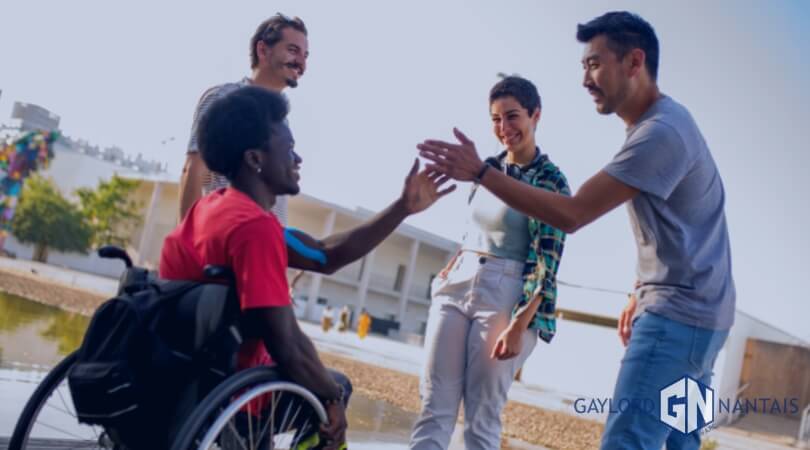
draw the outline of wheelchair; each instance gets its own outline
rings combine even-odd
[[[325,409],[316,396],[304,388],[288,381],[273,367],[254,367],[231,374],[221,374],[216,385],[200,383],[195,376],[188,380],[188,388],[176,396],[180,403],[165,405],[172,420],[167,426],[168,434],[163,440],[171,450],[212,449],[308,449],[317,444],[319,426],[328,422]],[[117,440],[115,431],[79,423],[67,382],[68,373],[77,361],[78,353],[74,352],[57,364],[37,387],[23,409],[9,442],[9,450],[48,448],[139,450]],[[205,297],[216,303],[205,318],[196,317],[197,321],[215,321],[225,306],[226,301],[233,301],[233,282],[226,284],[213,282],[227,277],[230,272],[227,268],[208,266],[205,271],[206,278],[211,279],[211,283],[200,283],[199,288],[211,291]],[[157,277],[147,270],[133,265],[125,251],[108,245],[99,249],[99,256],[123,260],[126,266],[119,282],[119,293],[126,289],[136,289],[139,284],[155,282]],[[180,300],[193,310],[202,296],[190,293]],[[155,432],[144,422],[142,432],[146,434]],[[199,344],[201,337],[189,338]]]

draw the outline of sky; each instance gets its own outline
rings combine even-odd
[[[0,3],[0,123],[8,123],[13,101],[36,103],[60,115],[64,134],[103,146],[118,145],[131,154],[162,160],[179,179],[195,103],[203,91],[214,84],[238,80],[249,74],[248,41],[259,22],[278,11],[303,17],[309,29],[311,59],[298,88],[286,91],[292,104],[290,121],[302,159],[302,186],[305,193],[346,206],[381,210],[400,194],[404,177],[416,155],[415,144],[426,138],[451,138],[451,128],[456,125],[475,141],[482,157],[499,151],[489,123],[487,93],[500,72],[521,74],[537,84],[544,103],[537,136],[541,148],[562,168],[574,190],[603,167],[622,146],[625,126],[617,116],[599,116],[582,84],[582,46],[574,38],[576,26],[611,9],[638,12],[655,27],[661,44],[659,87],[690,110],[705,136],[723,177],[739,309],[810,342],[810,304],[804,282],[810,271],[806,230],[810,218],[806,172],[810,165],[810,89],[807,82],[810,71],[810,1],[589,1],[567,2],[519,1],[414,1],[404,2],[344,1],[232,1],[227,8],[214,1],[183,2],[17,1]],[[625,207],[621,207],[568,238],[559,276],[564,281],[627,291],[634,282],[636,251]],[[465,220],[468,185],[407,222],[455,241],[460,239]],[[617,316],[626,302],[624,297],[561,287],[559,305]]]

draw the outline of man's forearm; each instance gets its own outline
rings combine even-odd
[[[577,213],[575,200],[571,197],[555,193],[544,189],[536,188],[528,184],[516,180],[496,170],[488,170],[482,180],[482,185],[496,196],[515,209],[563,231],[570,233],[577,228]]]
[[[637,189],[622,182],[602,170],[584,183],[574,196],[570,197],[534,187],[516,180],[496,170],[488,170],[482,180],[482,185],[510,206],[551,226],[570,234],[590,223],[609,211],[634,197],[639,193]]]
[[[290,357],[285,360],[279,361],[279,367],[286,372],[289,378],[312,392],[321,399],[328,399],[339,398],[341,393],[337,384],[321,361],[313,344],[307,336],[301,333],[300,337],[296,340],[297,344],[292,346],[296,349],[289,353]]]
[[[188,154],[186,162],[184,166],[179,189],[180,202],[179,219],[181,222],[193,204],[200,198],[202,191],[202,173],[205,169],[199,155],[195,154]]]
[[[322,241],[324,245],[324,251],[327,255],[327,262],[324,268],[324,272],[331,273],[345,266],[367,254],[378,245],[400,225],[409,214],[399,198],[387,208],[365,223],[351,230],[326,237]]]

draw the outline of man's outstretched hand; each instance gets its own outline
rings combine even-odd
[[[414,163],[405,181],[401,199],[408,214],[414,214],[425,210],[442,197],[455,190],[456,186],[452,185],[444,189],[440,189],[450,178],[435,170],[431,170],[425,169],[419,172],[419,162],[417,158]]]
[[[455,144],[439,140],[426,140],[417,146],[420,156],[432,161],[425,166],[428,171],[437,171],[446,176],[459,181],[473,181],[483,168],[484,163],[479,157],[474,143],[458,129],[454,128],[453,132],[459,143]]]

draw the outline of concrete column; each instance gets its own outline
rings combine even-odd
[[[162,191],[162,183],[155,180],[149,205],[147,209],[146,216],[144,221],[142,235],[138,247],[138,255],[136,264],[142,266],[145,262],[145,254],[147,251],[149,244],[153,238],[154,223],[157,213],[158,205]]]
[[[304,318],[310,320],[317,320],[318,318],[309,316],[314,312],[317,301],[323,277],[323,275],[319,273],[313,273],[309,289],[308,298],[304,313]],[[330,211],[325,220],[322,232],[323,237],[330,235],[333,232],[337,214],[335,210]]]
[[[410,291],[420,244],[419,240],[414,240],[411,245],[409,262],[406,270],[400,297],[399,312],[397,320],[400,322],[400,332],[403,331],[408,298]]]
[[[357,327],[357,320],[359,319],[360,313],[365,306],[367,298],[367,294],[376,251],[374,250],[364,257],[363,270],[362,269],[360,284],[358,290],[358,306],[354,315],[353,326]]]

